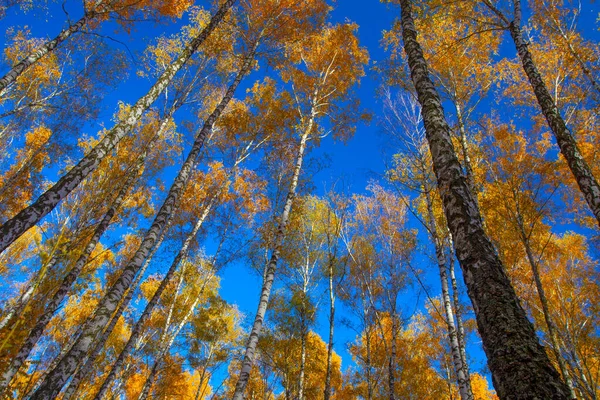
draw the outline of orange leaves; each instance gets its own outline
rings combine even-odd
[[[344,95],[364,74],[364,66],[368,63],[369,57],[365,48],[360,47],[356,33],[358,25],[348,23],[323,28],[302,40],[291,44],[288,48],[289,58],[295,67],[283,71],[282,78],[286,81],[292,81],[299,92],[310,94],[314,91],[319,92],[315,101],[319,104],[322,99],[328,103]]]
[[[190,8],[194,4],[194,0],[105,0],[100,7],[96,8],[100,10],[105,7],[116,12],[121,16],[127,18],[131,18],[135,12],[140,11],[147,16],[159,15],[175,18],[180,18],[184,12]]]
[[[30,202],[34,194],[34,190],[38,188],[36,184],[40,179],[39,174],[49,160],[48,151],[48,146],[52,133],[46,126],[40,126],[25,134],[25,147],[17,152],[10,168],[4,175],[0,176],[0,219],[4,219],[11,216]]]
[[[39,93],[39,88],[56,84],[61,75],[58,56],[54,53],[50,53],[33,65],[17,79],[17,87],[25,89],[30,97],[35,98],[35,94]],[[10,45],[4,49],[4,54],[8,62],[11,66],[22,60],[27,55],[41,46],[46,41],[43,39],[38,39],[30,38],[31,34],[28,28],[24,28],[15,32],[12,28],[6,33],[10,36],[12,36]]]
[[[243,3],[244,11],[250,24],[248,36],[255,38],[263,37],[270,41],[270,45],[274,47],[297,40],[323,24],[330,8],[325,0],[249,0]]]

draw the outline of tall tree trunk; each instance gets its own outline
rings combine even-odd
[[[212,357],[213,353],[213,348],[211,347],[207,358],[202,368],[202,373],[200,374],[200,378],[197,390],[195,395],[194,400],[200,400],[201,396],[203,396],[204,392],[206,389],[206,385],[203,384],[206,376],[208,364],[210,361]]]
[[[527,258],[531,268],[546,324],[549,338],[561,373],[569,389],[570,399],[576,400],[576,396],[571,378],[563,357],[561,353],[556,331],[556,327],[551,317],[548,303],[540,276],[538,264],[533,254],[529,237],[526,233],[521,213],[517,204],[517,222],[519,230],[519,234],[526,251]]]
[[[108,322],[117,305],[139,270],[143,261],[155,242],[157,237],[164,228],[167,221],[175,210],[183,190],[200,155],[205,141],[217,119],[231,100],[236,89],[245,75],[249,72],[254,60],[255,46],[250,53],[246,55],[243,65],[221,101],[212,113],[206,120],[202,129],[198,134],[189,154],[171,187],[168,194],[136,253],[132,259],[124,269],[122,274],[105,296],[99,305],[90,326],[67,355],[61,361],[55,370],[47,376],[46,381],[32,397],[32,400],[39,400],[55,396],[73,372],[78,360],[83,357],[90,347],[94,338]]]
[[[7,88],[27,69],[47,54],[51,52],[63,42],[68,39],[71,35],[80,31],[83,27],[87,25],[89,21],[95,18],[97,14],[94,10],[93,11],[85,12],[84,16],[75,23],[60,32],[58,36],[44,44],[29,54],[13,66],[10,71],[5,74],[0,80],[0,96],[2,96]]]
[[[515,17],[508,27],[514,42],[525,72],[531,85],[543,114],[555,137],[562,154],[575,178],[582,193],[597,221],[600,227],[600,187],[589,166],[583,157],[574,138],[566,125],[535,64],[526,42],[523,37],[520,25],[521,21],[521,9],[520,0],[514,0]]]
[[[420,102],[427,137],[446,217],[455,242],[457,257],[463,269],[465,281],[475,312],[480,333],[495,387],[501,399],[568,399],[568,390],[540,344],[533,328],[518,300],[495,249],[483,229],[480,213],[464,177],[451,140],[450,129],[444,115],[440,97],[430,77],[422,50],[417,40],[417,34],[413,19],[410,0],[400,0],[402,33],[412,79]]]
[[[582,72],[588,80],[595,91],[597,96],[600,95],[600,84],[596,80],[591,70],[587,66],[583,60],[580,55],[575,49],[571,43],[566,32],[564,30],[560,25],[560,23],[552,14],[550,10],[547,10],[550,19],[552,24],[558,33],[565,43],[571,55],[575,60],[579,66]]]
[[[186,238],[182,246],[162,281],[145,308],[142,314],[133,328],[130,336],[125,346],[118,356],[107,377],[104,381],[95,398],[97,400],[103,399],[112,382],[120,371],[126,358],[134,348],[135,344],[143,331],[145,323],[150,317],[162,294],[172,278],[181,262],[187,255],[189,247],[209,214],[215,198],[212,198],[204,209],[202,214],[195,224],[192,230]]]
[[[308,334],[306,325],[303,321],[301,331],[301,357],[300,361],[299,382],[298,400],[304,400],[305,396],[304,392],[305,380],[306,361],[307,353],[307,338]]]
[[[454,102],[458,124],[460,140],[463,162],[463,166],[466,173],[467,182],[472,193],[474,199],[477,203],[477,192],[475,182],[474,174],[471,160],[468,149],[468,143],[466,130],[464,118],[461,106],[455,98]]]
[[[35,292],[45,277],[48,271],[52,269],[58,262],[60,258],[59,253],[60,251],[56,245],[51,252],[48,259],[44,261],[41,268],[37,273],[33,281],[29,284],[27,288],[19,298],[13,307],[10,307],[0,323],[0,329],[3,329],[15,317],[21,316],[26,309],[29,303],[33,298]],[[9,337],[5,335],[2,345],[0,345],[0,351],[4,349],[6,343]],[[13,331],[20,322],[18,319],[12,326]]]
[[[453,304],[453,309],[456,322],[457,334],[457,338],[459,345],[460,353],[463,365],[463,368],[466,375],[469,387],[472,388],[470,377],[469,366],[466,353],[466,342],[464,326],[462,318],[462,309],[459,297],[458,285],[455,274],[454,265],[454,258],[452,253],[447,253],[450,279],[452,288]],[[452,242],[450,248],[450,250],[454,248]]]
[[[397,345],[396,346],[398,328],[397,327],[397,316],[394,311],[391,316],[392,320],[391,332],[390,355],[388,359],[388,382],[389,400],[396,400],[395,393],[395,371],[396,367]]]
[[[278,260],[285,236],[286,229],[294,200],[296,195],[296,191],[303,162],[306,144],[314,123],[315,114],[314,108],[308,125],[302,135],[300,142],[295,166],[287,195],[285,204],[277,230],[271,256],[266,268],[263,281],[259,303],[252,329],[249,336],[240,373],[236,385],[233,400],[242,400],[244,396],[244,392],[247,385],[254,360],[259,337],[262,327],[274,278]]]
[[[212,18],[208,25],[192,40],[186,46],[175,61],[170,65],[166,69],[146,95],[139,99],[126,116],[104,136],[96,146],[50,188],[39,197],[34,203],[22,210],[15,216],[0,226],[0,253],[4,250],[26,231],[37,223],[46,215],[54,209],[56,205],[72,191],[92,172],[96,169],[102,160],[134,126],[144,112],[159,96],[169,84],[175,75],[221,21],[229,9],[236,0],[226,0]]]
[[[367,400],[373,400],[373,382],[372,365],[371,342],[371,337],[372,337],[370,329],[370,325],[367,325],[366,348],[366,358],[365,362],[367,367],[366,375],[367,385]],[[371,324],[368,321],[367,324]]]
[[[447,273],[448,271],[443,243],[439,236],[436,225],[431,196],[430,188],[425,188],[426,203],[429,222],[429,229],[435,249],[436,257],[438,265],[442,292],[442,298],[446,323],[451,350],[454,369],[456,376],[460,395],[462,400],[473,400],[473,395],[472,390],[461,352],[450,296]]]
[[[79,360],[73,376],[66,388],[63,395],[62,400],[70,400],[72,396],[78,392],[80,385],[83,380],[89,373],[94,365],[95,360],[102,350],[106,342],[112,333],[119,319],[128,306],[133,296],[135,289],[139,284],[156,251],[160,248],[168,229],[170,220],[167,225],[154,245],[152,249],[139,272],[127,291],[126,295],[117,308],[108,325],[99,335],[95,340],[91,350],[86,357]],[[65,355],[61,354],[60,358],[55,362],[57,363]],[[48,369],[52,371],[57,364]]]
[[[156,358],[150,374],[145,381],[141,392],[137,400],[146,400],[150,392],[150,389],[155,379],[158,372],[158,368],[163,358],[168,352],[177,337],[184,326],[192,315],[199,302],[202,291],[201,291],[192,304],[184,317],[177,326],[167,342],[160,351],[157,358]]]
[[[335,295],[333,281],[333,259],[331,255],[328,265],[328,285],[330,305],[329,310],[329,336],[327,350],[327,359],[326,374],[324,396],[324,400],[330,400],[332,390],[331,389],[332,362],[332,358],[334,341],[334,332],[335,310]]]
[[[144,162],[146,157],[144,153],[128,173],[127,179],[113,203],[97,226],[94,233],[79,258],[69,272],[63,279],[59,287],[47,305],[44,312],[40,317],[31,331],[15,357],[13,358],[9,367],[3,374],[0,383],[0,393],[4,391],[25,360],[26,360],[34,346],[42,335],[45,328],[67,295],[73,284],[87,263],[91,254],[110,225],[111,221],[123,203],[129,191],[133,185]]]

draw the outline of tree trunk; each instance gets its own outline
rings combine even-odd
[[[540,344],[533,328],[518,300],[495,249],[483,229],[480,213],[462,171],[451,141],[450,129],[445,119],[439,95],[430,77],[422,50],[417,40],[417,34],[413,19],[410,0],[400,0],[402,33],[412,79],[420,102],[427,137],[447,221],[455,242],[457,257],[463,269],[465,281],[475,312],[479,329],[497,393],[501,399],[568,399],[568,390]]]
[[[427,210],[429,222],[429,229],[435,249],[436,257],[438,265],[441,284],[442,298],[446,323],[451,350],[454,369],[456,376],[460,395],[462,400],[473,400],[473,394],[463,360],[460,348],[449,291],[446,259],[443,245],[437,230],[430,191],[430,188],[426,188],[425,191]]]
[[[202,372],[200,375],[200,381],[195,395],[194,400],[200,400],[201,397],[206,389],[206,387],[203,383],[206,376],[208,363],[209,363],[212,357],[213,353],[213,349],[211,346],[211,349],[204,365],[203,364]]]
[[[324,400],[330,400],[331,394],[332,357],[333,352],[334,338],[335,304],[335,296],[333,282],[333,259],[330,257],[328,268],[329,299],[330,300],[329,319],[329,337],[327,351],[327,360],[326,375],[324,395]]]
[[[527,258],[531,267],[534,280],[538,294],[547,328],[549,338],[561,373],[569,389],[570,399],[576,400],[573,384],[560,349],[556,332],[556,327],[551,317],[549,307],[539,272],[538,263],[535,259],[528,236],[525,231],[523,220],[519,210],[517,207],[517,222],[521,239],[526,251]]]
[[[165,276],[133,328],[130,336],[125,346],[118,356],[107,377],[104,381],[95,398],[97,400],[103,399],[112,382],[120,371],[126,357],[130,354],[142,332],[146,321],[149,319],[163,292],[171,280],[181,262],[187,255],[190,246],[193,240],[206,219],[212,207],[214,201],[214,197],[209,202],[203,211],[203,213],[196,223],[194,227],[187,237]]]
[[[254,60],[255,46],[249,55],[245,56],[244,64],[219,104],[205,122],[203,127],[198,134],[189,154],[171,187],[167,196],[135,255],[124,269],[122,274],[105,296],[99,305],[90,326],[78,341],[71,351],[67,354],[54,371],[48,375],[45,382],[32,397],[32,400],[38,400],[55,396],[73,372],[78,359],[82,358],[92,344],[93,339],[108,322],[124,293],[139,270],[143,261],[155,242],[157,237],[164,228],[168,220],[174,211],[185,186],[200,155],[205,141],[215,122],[231,100],[236,89],[245,75],[249,72]]]
[[[0,80],[0,97],[4,94],[6,89],[28,68],[44,56],[52,51],[73,34],[80,31],[85,25],[97,15],[93,10],[89,12],[85,12],[84,16],[75,23],[62,31],[53,39],[45,43],[34,51],[29,54],[11,68]]]
[[[397,317],[394,311],[391,316],[392,321],[391,332],[390,355],[388,361],[388,382],[389,400],[396,400],[395,393],[395,373],[396,363],[397,347],[396,343],[397,337],[397,323],[396,321]]]
[[[454,103],[458,122],[460,141],[463,158],[463,166],[466,173],[467,182],[472,193],[474,199],[478,205],[477,193],[473,169],[468,149],[468,144],[466,130],[462,110],[457,100],[455,98]]]
[[[168,224],[161,234],[136,277],[130,286],[125,297],[120,303],[108,325],[96,339],[92,348],[87,357],[79,360],[73,376],[66,388],[63,395],[62,400],[67,400],[71,399],[73,395],[77,393],[82,380],[88,375],[94,365],[95,360],[102,350],[106,342],[110,336],[119,319],[131,301],[135,289],[139,284],[156,251],[160,248],[168,229]],[[55,366],[48,369],[53,370]],[[63,353],[60,358],[64,357]]]
[[[113,203],[104,216],[102,220],[97,226],[93,235],[90,239],[83,252],[75,264],[64,278],[59,287],[47,305],[45,311],[40,317],[16,355],[12,360],[8,369],[3,373],[0,385],[0,393],[3,392],[26,359],[37,342],[42,335],[47,324],[52,318],[67,295],[72,286],[88,261],[91,254],[110,225],[111,220],[120,208],[128,193],[138,176],[138,172],[145,161],[145,153],[138,161],[128,174],[127,180],[121,189]]]
[[[226,0],[212,18],[210,22],[184,49],[178,57],[164,72],[147,94],[138,100],[126,117],[110,130],[95,147],[49,189],[38,198],[34,203],[22,210],[15,216],[3,224],[0,228],[0,253],[4,250],[26,231],[37,223],[46,215],[54,209],[56,205],[72,191],[92,172],[96,169],[102,160],[134,126],[144,112],[159,96],[172,80],[175,75],[221,21],[229,9],[236,0]]]
[[[307,329],[304,322],[301,331],[301,358],[300,362],[299,383],[298,400],[304,400],[305,396],[304,392],[305,380],[306,361],[307,351],[307,338],[308,334]]]
[[[522,31],[520,26],[521,16],[520,0],[514,0],[515,10],[515,20],[509,24],[509,29],[525,72],[531,85],[543,114],[555,137],[562,154],[575,178],[582,193],[597,221],[600,227],[600,187],[589,166],[583,157],[572,134],[567,127],[534,62],[527,44],[523,38]]]
[[[19,298],[13,307],[10,307],[8,311],[0,323],[0,329],[2,329],[16,316],[21,316],[26,309],[29,303],[32,299],[35,292],[45,277],[48,271],[54,267],[59,262],[58,248],[54,247],[50,254],[50,258],[43,262],[42,268],[37,273],[33,281],[29,284],[27,288]],[[0,351],[3,349],[9,337],[5,337],[3,343],[0,347]],[[17,320],[13,326],[13,331],[20,322]]]
[[[295,167],[288,191],[280,222],[276,232],[275,243],[272,254],[265,271],[261,293],[257,311],[253,325],[247,344],[241,369],[233,396],[233,400],[242,400],[244,397],[244,392],[247,385],[254,360],[258,340],[262,327],[268,303],[281,248],[285,237],[285,233],[295,196],[299,178],[302,167],[306,144],[314,122],[314,109],[309,124],[301,138]]]
[[[596,80],[593,75],[592,71],[588,68],[583,60],[579,54],[574,48],[566,33],[560,25],[560,22],[555,19],[551,14],[550,10],[548,10],[548,14],[552,22],[552,24],[563,40],[567,46],[568,50],[571,55],[575,60],[595,91],[597,96],[600,95],[600,84]]]
[[[450,280],[452,288],[453,302],[453,309],[456,321],[457,337],[464,371],[466,375],[469,387],[472,388],[470,377],[469,366],[466,354],[466,341],[463,321],[462,320],[462,309],[459,298],[458,285],[455,275],[453,255],[450,253],[447,254],[448,258],[447,264],[449,267]],[[451,242],[450,249],[453,249],[453,245]]]
[[[203,291],[201,291],[196,298],[190,307],[190,308],[182,320],[177,326],[175,330],[171,336],[169,340],[164,347],[159,353],[158,357],[155,361],[152,369],[150,374],[146,380],[145,379],[144,385],[140,394],[137,400],[146,400],[150,392],[150,389],[156,377],[158,371],[158,367],[163,358],[168,352],[183,327],[187,322],[193,313],[200,300],[200,297]]]
[[[367,385],[367,400],[372,400],[373,398],[372,366],[371,347],[371,333],[369,325],[367,325],[366,334],[366,358],[365,362],[367,367],[366,375]],[[367,324],[371,324],[368,321]]]

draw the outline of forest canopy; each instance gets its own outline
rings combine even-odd
[[[4,28],[0,81],[0,395],[8,399],[253,399],[257,400],[428,399],[597,399],[600,395],[600,5],[588,0],[464,0],[459,2],[404,0],[64,0],[1,0],[0,23]]]

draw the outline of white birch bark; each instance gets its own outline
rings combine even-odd
[[[102,300],[89,327],[78,340],[78,342],[51,373],[46,377],[46,381],[32,397],[32,400],[39,400],[55,396],[75,370],[77,363],[91,347],[93,340],[107,323],[140,268],[143,261],[175,210],[183,190],[200,155],[205,141],[210,133],[215,122],[232,99],[234,93],[244,76],[249,72],[254,60],[254,54],[256,47],[244,58],[242,67],[221,101],[205,122],[203,127],[198,134],[190,152],[174,181],[166,197],[150,228],[145,235],[139,248],[132,259],[124,269],[121,275]]]
[[[307,127],[303,133],[300,142],[295,165],[280,222],[277,229],[275,240],[275,244],[269,261],[266,267],[258,307],[252,329],[247,343],[240,373],[236,385],[233,400],[242,400],[247,385],[254,360],[259,337],[262,327],[267,308],[269,298],[275,275],[281,247],[285,238],[285,233],[295,196],[299,178],[301,172],[307,141],[313,127],[315,115],[314,108]]]
[[[138,100],[127,115],[104,136],[94,148],[52,186],[46,191],[32,204],[22,210],[15,216],[0,226],[0,253],[4,250],[26,231],[37,223],[51,211],[55,208],[57,204],[76,188],[86,177],[96,169],[102,160],[134,126],[144,112],[159,96],[166,88],[177,73],[220,22],[236,0],[226,0],[212,18],[208,25],[195,37],[191,40],[173,63],[169,65],[145,96]]]
[[[454,240],[457,257],[461,265],[469,295],[473,304],[479,329],[497,393],[501,399],[536,398],[568,399],[568,390],[549,360],[535,333],[533,326],[522,308],[494,247],[484,231],[479,210],[463,174],[451,140],[450,129],[444,115],[440,97],[429,75],[427,64],[417,38],[417,33],[412,15],[411,0],[400,0],[402,34],[412,79],[420,102],[427,137],[447,221]]]

